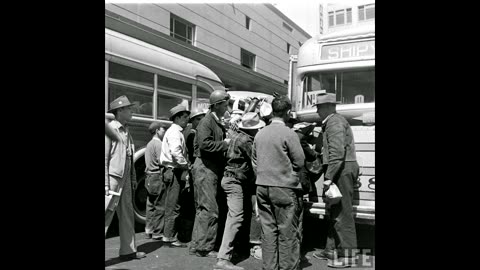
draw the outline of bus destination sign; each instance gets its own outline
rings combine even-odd
[[[323,46],[321,51],[321,55],[320,60],[335,60],[351,58],[366,57],[375,57],[375,40],[370,40],[372,41],[367,41],[347,43]]]

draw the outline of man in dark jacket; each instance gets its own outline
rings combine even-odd
[[[218,254],[214,249],[217,237],[219,210],[217,202],[217,195],[218,181],[222,178],[226,160],[225,153],[228,148],[229,139],[226,139],[226,131],[221,122],[221,118],[227,110],[228,104],[230,97],[224,90],[215,90],[210,97],[210,112],[202,119],[197,127],[197,131],[194,142],[194,146],[196,159],[192,171],[194,182],[196,209],[196,214],[189,253],[202,257],[208,256],[216,258]]]
[[[318,114],[322,122],[323,144],[324,183],[324,191],[328,190],[329,186],[333,183],[337,185],[342,195],[341,202],[332,205],[327,201],[327,214],[329,217],[329,226],[326,247],[325,251],[314,253],[314,257],[321,259],[329,259],[328,267],[341,268],[351,266],[351,261],[352,249],[357,248],[356,232],[352,206],[354,183],[358,177],[359,173],[359,167],[356,160],[355,144],[351,127],[344,117],[336,112],[336,94],[326,93],[317,96],[316,105]],[[336,251],[338,258],[334,257]]]

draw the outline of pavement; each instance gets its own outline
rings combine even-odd
[[[147,253],[147,257],[140,260],[121,261],[118,257],[119,251],[119,237],[115,233],[108,233],[105,242],[105,269],[120,269],[124,270],[145,269],[178,270],[212,270],[216,260],[215,258],[201,257],[193,256],[188,254],[188,248],[171,247],[165,244],[161,241],[146,239],[141,229],[137,229],[136,238],[137,250]],[[322,231],[325,231],[325,223],[321,220],[315,220],[307,224],[303,232],[310,236],[304,238],[305,248],[308,252],[307,254],[308,262],[302,264],[300,269],[314,270],[333,269],[327,267],[327,261],[317,259],[312,256],[312,253],[323,248],[319,243],[325,243]],[[374,226],[357,224],[358,246],[365,247],[363,252],[367,252],[371,255],[360,255],[356,266],[351,269],[375,269]],[[262,261],[251,257],[245,258],[240,258],[236,264],[243,267],[247,270],[262,270]]]

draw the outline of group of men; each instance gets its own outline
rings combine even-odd
[[[148,144],[145,154],[147,179],[145,184],[148,192],[146,225],[145,230],[148,237],[166,242],[175,247],[187,247],[188,231],[192,234],[188,252],[192,255],[218,258],[214,269],[243,270],[232,262],[235,250],[242,246],[242,239],[249,239],[254,246],[253,253],[261,249],[260,257],[263,261],[263,269],[300,269],[301,253],[304,187],[302,180],[306,160],[323,156],[324,192],[333,184],[337,185],[342,194],[341,201],[335,204],[327,202],[330,222],[325,250],[314,253],[313,257],[329,260],[329,267],[348,267],[351,263],[348,250],[356,247],[356,233],[352,210],[353,188],[358,172],[352,131],[348,123],[335,109],[336,99],[334,94],[322,94],[317,96],[317,112],[322,122],[323,153],[307,153],[295,131],[289,127],[292,104],[286,96],[276,96],[272,102],[272,115],[267,124],[254,112],[246,112],[227,128],[222,117],[228,109],[230,97],[224,90],[216,90],[211,94],[209,112],[191,112],[180,104],[170,110],[171,127],[163,122],[154,122],[150,127],[153,138]],[[122,139],[115,141],[106,136],[106,175],[105,190],[122,191],[117,211],[120,222],[120,257],[135,259],[145,257],[144,253],[136,251],[131,198],[131,188],[135,188],[136,184],[132,157],[133,145],[126,123],[131,119],[130,101],[124,95],[111,102],[110,107],[116,118],[109,125]],[[188,212],[189,206],[194,217],[193,228],[181,228],[179,221],[183,212]],[[188,121],[192,122],[191,131],[185,132]]]

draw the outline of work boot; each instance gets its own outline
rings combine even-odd
[[[218,259],[218,260],[214,267],[214,270],[244,270],[244,268],[239,266],[237,266],[232,263],[228,260],[222,259]]]
[[[209,252],[205,251],[196,250],[196,255],[199,257],[204,257],[217,258],[218,252],[217,252],[213,250]]]
[[[163,236],[163,242],[167,243],[171,243],[177,241],[177,238],[175,237],[169,237]]]
[[[125,255],[121,255],[118,257],[122,260],[127,260],[140,259],[146,257],[146,253],[142,252],[136,252],[129,254]]]
[[[313,257],[314,257],[321,260],[333,260],[334,258],[334,253],[330,251],[322,250],[323,251],[315,252],[313,253]]]
[[[187,243],[182,242],[178,240],[169,244],[172,246],[175,247],[187,247]]]

